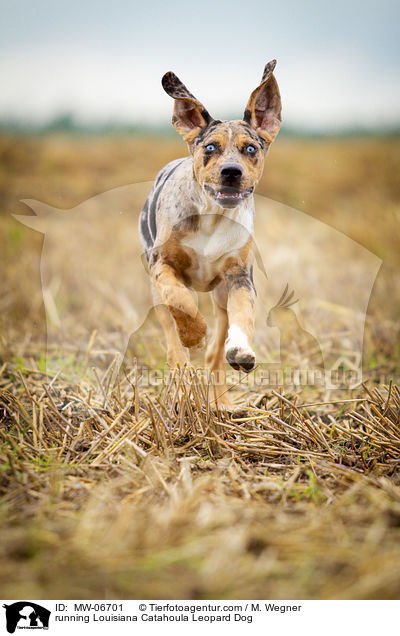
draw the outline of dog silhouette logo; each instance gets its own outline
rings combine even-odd
[[[20,601],[9,605],[5,604],[3,606],[6,611],[6,626],[9,633],[13,634],[17,628],[20,629],[48,629],[49,621],[51,612],[47,609],[35,603],[28,601]]]
[[[295,291],[289,291],[289,284],[286,284],[285,288],[279,300],[269,311],[266,322],[269,327],[277,327],[280,332],[280,355],[282,364],[286,366],[293,365],[295,361],[306,360],[309,365],[313,368],[324,369],[325,365],[321,348],[318,341],[310,332],[303,328],[291,307],[299,302],[299,298],[293,299]]]

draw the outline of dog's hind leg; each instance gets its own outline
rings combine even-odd
[[[225,370],[226,364],[224,344],[227,336],[228,328],[227,299],[227,292],[225,283],[221,282],[213,292],[213,300],[215,323],[214,331],[210,343],[207,348],[205,362],[208,369],[213,372],[216,393],[215,399],[220,406],[231,407],[231,400],[227,393],[227,389],[225,381]]]
[[[162,302],[159,294],[152,284],[152,291],[156,314],[164,333],[167,344],[167,362],[170,368],[175,368],[179,362],[179,364],[182,368],[183,364],[190,361],[189,353],[187,348],[183,347],[177,333],[174,321],[167,307]]]

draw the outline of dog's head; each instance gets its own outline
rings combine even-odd
[[[273,73],[277,60],[272,60],[265,67],[260,85],[252,92],[244,113],[243,120],[223,121],[213,119],[204,107],[172,72],[166,73],[162,79],[162,84],[166,92],[175,99],[174,112],[172,122],[175,128],[185,139],[194,158],[194,170],[196,179],[206,193],[222,207],[232,208],[251,195],[262,174],[265,156],[281,125],[281,101],[278,85]]]

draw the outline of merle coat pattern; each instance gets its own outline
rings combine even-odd
[[[254,325],[255,292],[252,275],[253,259],[254,204],[253,192],[263,172],[264,159],[281,126],[281,101],[278,85],[273,73],[277,61],[273,60],[265,66],[260,85],[251,93],[242,120],[224,121],[213,119],[204,107],[172,72],[165,73],[162,82],[164,89],[174,100],[173,125],[187,142],[190,152],[188,157],[170,162],[158,174],[139,218],[140,239],[145,251],[158,316],[167,340],[167,361],[170,366],[182,365],[189,360],[189,349],[204,347],[207,337],[207,326],[197,307],[192,291],[212,291],[216,325],[206,353],[206,365],[214,372],[223,371],[225,358],[233,368],[249,372],[255,367],[255,355],[251,347]],[[216,398],[221,405],[230,404],[225,385],[220,383]]]

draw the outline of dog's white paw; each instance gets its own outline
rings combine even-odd
[[[254,369],[256,361],[255,355],[250,346],[246,334],[236,325],[232,325],[228,331],[228,337],[225,343],[225,348],[226,358],[228,362],[234,369],[243,371],[248,373]]]

